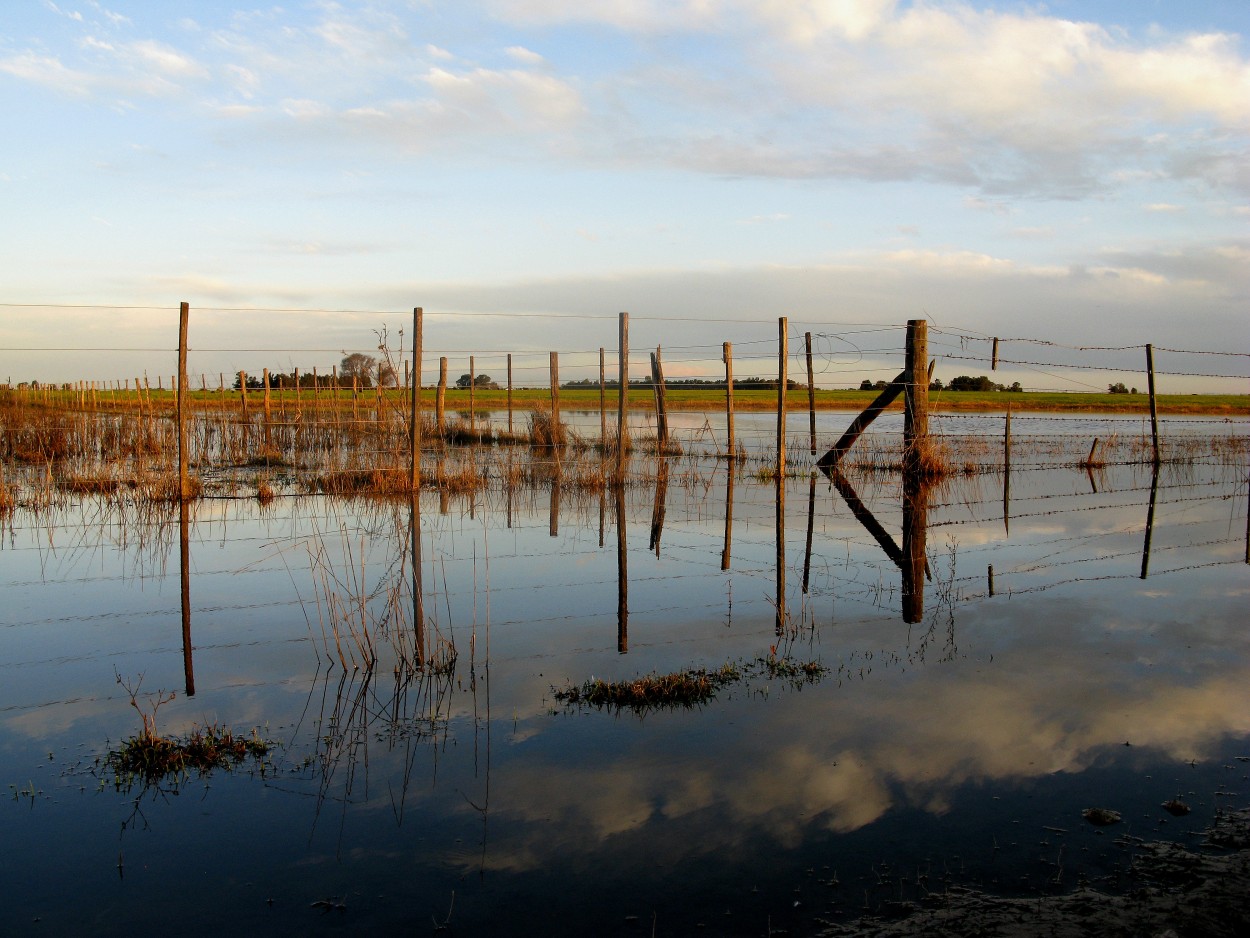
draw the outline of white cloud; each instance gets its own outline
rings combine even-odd
[[[87,73],[66,67],[58,58],[28,52],[0,60],[0,72],[5,72],[19,79],[50,88],[61,93],[77,96],[84,96],[90,93],[95,83],[93,77]]]
[[[511,46],[504,51],[508,56],[521,63],[527,65],[538,65],[545,62],[544,57],[540,54],[521,46]]]

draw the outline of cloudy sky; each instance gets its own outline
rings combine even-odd
[[[904,321],[927,317],[940,374],[983,373],[986,335],[1055,341],[1004,345],[1004,358],[1037,363],[1004,369],[1029,387],[1105,388],[1101,365],[1141,369],[1141,351],[1088,353],[1065,346],[1130,346],[1250,352],[1250,62],[1246,0],[510,0],[372,0],[267,4],[141,0],[7,0],[0,8],[0,206],[0,379],[122,379],[138,368],[170,373],[167,353],[99,351],[170,347],[180,300],[192,304],[192,370],[330,365],[340,350],[373,348],[382,324],[394,333],[414,306],[424,306],[428,374],[430,355],[562,352],[576,371],[580,352],[616,345],[616,312],[628,309],[635,348],[666,344],[672,374],[710,374],[724,340],[766,353],[783,315],[793,336],[814,331],[827,387],[893,375]],[[1159,352],[1162,390],[1246,390],[1250,358]],[[360,312],[238,312],[250,308]],[[1243,375],[1236,383],[1186,375]],[[1084,373],[1049,366],[1084,362]]]

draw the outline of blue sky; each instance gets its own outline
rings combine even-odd
[[[837,386],[896,371],[897,359],[873,351],[895,339],[838,339],[854,329],[929,318],[939,356],[961,333],[1050,339],[1062,344],[1250,351],[1247,315],[1250,203],[1250,4],[1242,0],[1030,3],[879,0],[431,0],[265,4],[12,0],[0,7],[0,92],[6,132],[0,140],[0,379],[122,379],[139,368],[168,373],[167,355],[44,353],[42,347],[166,347],[179,300],[192,303],[192,371],[333,364],[333,350],[370,349],[381,323],[395,330],[415,304],[427,309],[425,346],[436,354],[568,351],[615,346],[615,312],[629,309],[635,346],[674,346],[670,373],[710,374],[706,351],[724,340],[764,345],[780,316],[823,337],[826,384]],[[1066,378],[1024,367],[1004,373],[1030,386],[1098,386],[1100,372]],[[1179,371],[1247,375],[1246,359],[1172,359]],[[1174,376],[1164,389],[1245,390],[1246,383]],[[239,313],[247,307],[394,311],[394,315]],[[1097,363],[1137,369],[1138,352],[1096,358]],[[986,370],[939,358],[939,375]],[[1053,350],[1047,363],[1088,360]]]

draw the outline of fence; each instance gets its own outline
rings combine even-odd
[[[135,362],[126,376],[53,381],[35,378],[7,382],[9,398],[59,408],[46,427],[50,439],[27,441],[10,428],[6,458],[37,464],[71,453],[125,452],[155,464],[176,451],[183,493],[191,466],[201,475],[247,468],[281,471],[323,488],[333,473],[382,471],[391,490],[409,488],[422,470],[420,456],[438,457],[437,476],[449,443],[535,443],[545,430],[570,428],[573,447],[614,462],[618,478],[631,471],[627,454],[642,452],[660,459],[686,453],[756,459],[778,472],[808,468],[820,452],[848,452],[855,436],[833,442],[850,419],[830,409],[860,411],[878,389],[877,414],[899,396],[909,400],[902,437],[912,438],[932,421],[937,439],[992,435],[984,421],[1005,418],[968,412],[952,371],[982,364],[995,377],[1032,376],[1003,385],[992,401],[1007,412],[1002,458],[980,458],[977,468],[1030,467],[1012,456],[1011,437],[1039,440],[1055,418],[1021,411],[1014,391],[1083,393],[1093,406],[1138,409],[1142,417],[1107,416],[1086,461],[1140,458],[1139,433],[1119,433],[1150,418],[1150,461],[1168,458],[1160,442],[1156,380],[1165,385],[1197,380],[1245,383],[1248,352],[1186,350],[1152,345],[1078,346],[1041,338],[992,336],[928,326],[927,347],[907,357],[906,327],[856,323],[791,323],[789,319],[692,323],[634,317],[645,351],[630,346],[630,317],[445,316],[362,310],[197,310],[181,305],[178,350],[155,344],[17,344],[0,353],[8,366],[60,371],[55,377],[122,359]],[[42,334],[100,334],[69,327],[84,316],[138,317],[156,312],[145,308],[7,305],[18,316],[43,320]],[[357,338],[339,347],[250,342],[242,319],[275,317],[286,338],[292,322],[315,320],[323,335]],[[465,335],[465,323],[522,325],[535,340],[510,350],[485,339],[475,348],[449,344]],[[596,332],[604,345],[543,350],[534,327],[540,324],[582,339]],[[887,419],[884,435],[858,447],[884,462],[899,444]],[[341,354],[344,367],[307,364],[310,357]],[[291,363],[285,372],[255,362],[281,356]],[[888,382],[879,378],[907,359],[905,373]],[[393,341],[387,318],[405,317]],[[366,329],[376,338],[373,348],[357,344]],[[707,341],[707,331],[720,326],[728,337]],[[1228,405],[1232,413],[1246,413],[1245,397]],[[1183,409],[1186,401],[1172,395],[1166,408]],[[439,333],[439,341],[425,345],[426,332]],[[521,416],[531,424],[523,434],[516,428]],[[459,383],[448,379],[467,364]],[[971,384],[996,385],[986,375]]]

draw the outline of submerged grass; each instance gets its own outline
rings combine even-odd
[[[568,684],[562,689],[552,688],[556,700],[568,706],[587,706],[599,709],[630,710],[636,713],[665,709],[690,708],[710,702],[721,689],[757,674],[772,680],[784,680],[796,687],[818,681],[830,670],[817,661],[799,661],[771,650],[769,655],[749,662],[727,663],[716,669],[692,668],[666,674],[654,673],[629,680],[611,681],[593,677],[579,685]]]
[[[259,737],[255,728],[249,736],[237,735],[227,728],[213,724],[193,729],[186,737],[169,737],[145,731],[125,741],[120,748],[110,751],[104,761],[105,767],[114,773],[116,787],[123,790],[130,788],[135,782],[149,784],[161,781],[171,776],[182,776],[192,771],[202,776],[218,769],[231,771],[249,759],[260,761],[270,752],[271,744]]]

